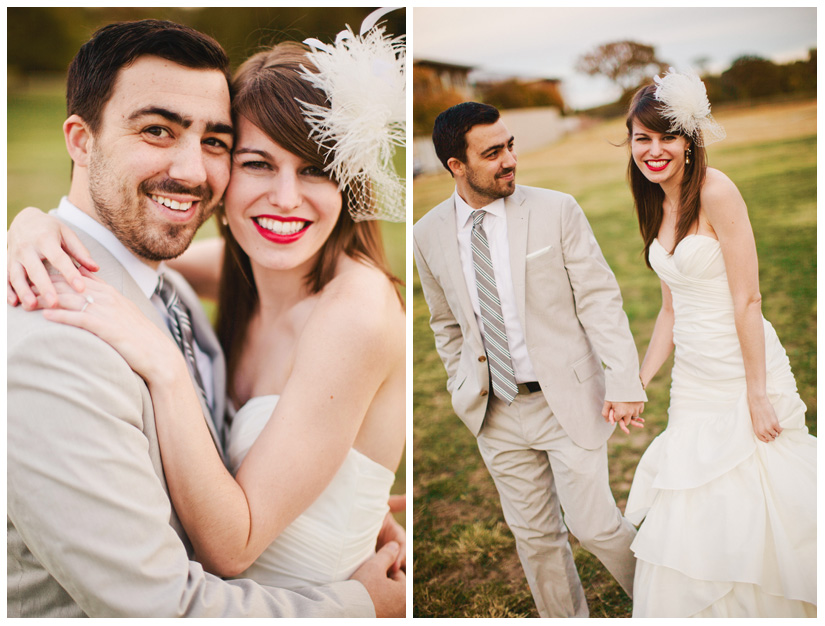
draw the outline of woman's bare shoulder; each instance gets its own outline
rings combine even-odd
[[[381,270],[367,263],[344,256],[339,263],[335,277],[322,289],[316,311],[321,316],[333,315],[340,316],[352,325],[353,333],[360,329],[370,332],[382,327],[388,330],[399,325],[403,326],[404,311],[397,294],[396,287]]]
[[[708,167],[706,173],[705,182],[704,182],[701,193],[702,200],[709,199],[725,199],[733,197],[742,197],[735,183],[725,174],[717,169]]]

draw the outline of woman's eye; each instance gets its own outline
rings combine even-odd
[[[241,167],[245,169],[256,171],[266,170],[269,169],[269,164],[264,161],[245,161],[240,163]]]
[[[328,176],[324,170],[318,167],[314,166],[309,166],[304,168],[302,172],[305,175],[313,177],[319,177],[328,178]]]

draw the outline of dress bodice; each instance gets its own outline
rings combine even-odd
[[[728,325],[733,323],[733,301],[731,295],[721,247],[717,239],[702,235],[687,235],[677,246],[672,255],[655,239],[650,249],[650,263],[658,275],[668,286],[673,296],[673,303],[677,324],[690,324],[692,328],[710,323],[721,323]]]
[[[320,585],[347,579],[364,560],[373,554],[378,533],[388,510],[388,498],[394,479],[393,472],[354,449],[350,449],[342,465],[330,483],[313,504],[282,532],[248,570],[238,576],[273,586],[292,588]],[[238,410],[233,419],[227,447],[231,471],[236,473],[246,455],[271,416],[279,399],[277,395],[252,398]]]
[[[650,264],[672,293],[674,315],[673,338],[677,359],[684,365],[703,373],[710,380],[738,378],[744,376],[744,363],[735,323],[734,308],[720,243],[716,239],[702,235],[689,235],[681,240],[671,256],[655,239],[650,248]]]

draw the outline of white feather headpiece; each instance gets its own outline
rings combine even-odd
[[[379,19],[394,8],[376,10],[365,19],[357,37],[348,26],[338,34],[334,44],[325,44],[313,38],[303,41],[313,49],[307,54],[318,70],[317,74],[304,68],[302,77],[327,94],[327,107],[302,102],[305,118],[312,129],[311,136],[326,152],[327,159],[335,151],[325,169],[338,183],[340,189],[349,188],[348,200],[349,212],[355,221],[382,219],[390,221],[405,221],[405,182],[396,172],[392,160],[396,147],[406,145],[406,77],[404,36],[394,38],[384,37],[384,28],[375,26]]]
[[[705,85],[694,72],[679,73],[672,67],[663,77],[655,76],[654,80],[657,86],[654,97],[664,104],[662,115],[671,122],[670,132],[679,131],[689,136],[700,146],[705,146],[725,138],[727,133],[712,117]]]

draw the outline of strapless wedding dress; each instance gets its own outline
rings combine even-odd
[[[804,419],[806,407],[799,397],[787,357],[770,322],[764,321],[768,394],[784,431],[773,443],[760,442],[753,432],[747,400],[743,359],[734,321],[733,304],[719,242],[707,236],[691,235],[681,241],[672,256],[655,240],[650,248],[650,264],[672,291],[675,316],[673,335],[675,351],[667,429],[653,441],[638,465],[627,504],[627,518],[636,524],[644,520],[632,547],[637,559],[633,617],[807,617],[816,616],[816,439],[808,434]]]
[[[389,492],[395,478],[393,472],[352,448],[331,482],[313,504],[280,534],[252,565],[237,577],[252,579],[262,584],[284,588],[315,586],[347,579],[368,558],[374,553],[377,537],[388,509]],[[231,469],[234,474],[269,419],[280,397],[273,395],[251,398],[234,416],[227,446]]]

